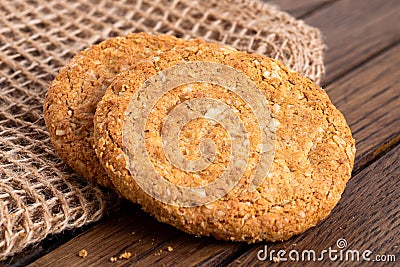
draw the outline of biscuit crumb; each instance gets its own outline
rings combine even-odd
[[[88,255],[88,254],[87,250],[83,249],[79,251],[78,256],[82,258],[86,258]]]
[[[173,251],[173,248],[170,246],[168,246],[167,249],[170,253],[171,252]]]
[[[62,136],[66,134],[67,133],[63,130],[56,130],[56,136]]]
[[[280,261],[280,259],[276,257],[273,257],[273,262],[275,263],[279,263]]]
[[[117,257],[111,257],[110,260],[110,262],[116,262],[117,261]]]
[[[265,78],[269,78],[270,74],[270,72],[269,71],[265,71],[263,74],[264,79]]]
[[[129,252],[126,252],[122,253],[119,257],[119,259],[128,259],[133,255]]]

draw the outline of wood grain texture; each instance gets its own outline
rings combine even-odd
[[[353,133],[356,143],[357,152],[356,157],[356,164],[355,168],[357,171],[378,155],[396,143],[400,141],[400,45],[397,46],[385,52],[352,72],[343,78],[336,81],[328,86],[326,89],[333,103],[344,113]]]
[[[128,206],[128,210],[121,214],[120,220],[112,219],[104,223],[64,245],[40,259],[33,266],[47,266],[56,265],[64,261],[76,264],[82,263],[97,265],[114,255],[118,255],[125,250],[137,253],[131,260],[115,263],[119,266],[123,266],[124,262],[131,264],[146,265],[155,261],[173,265],[180,262],[187,264],[196,264],[204,266],[219,264],[231,261],[238,254],[252,247],[242,243],[233,243],[216,241],[209,238],[196,238],[178,231],[169,226],[158,223],[143,213],[135,211],[134,206]],[[382,144],[381,140],[393,141],[400,132],[398,120],[400,116],[399,89],[398,85],[400,81],[400,46],[397,46],[359,68],[347,76],[330,85],[327,89],[333,101],[345,115],[355,134],[358,151],[357,155],[356,168],[361,168]],[[278,249],[298,243],[304,238],[308,241],[303,246],[312,244],[312,249],[324,249],[316,242],[311,240],[314,234],[326,231],[332,234],[341,233],[337,229],[343,226],[343,222],[335,219],[343,215],[335,209],[329,224],[323,223],[306,233],[287,242],[277,244],[272,247]],[[369,206],[354,206],[360,213],[356,220],[366,221],[371,208],[377,208]],[[354,197],[359,198],[361,194],[353,190],[350,183],[342,202],[353,202],[350,192],[354,192]],[[96,257],[81,259],[76,255],[83,247]],[[380,206],[390,205],[391,201],[389,198],[380,200]],[[376,217],[377,225],[384,223],[385,217]],[[245,255],[252,258],[259,245]],[[174,249],[174,253],[166,253],[165,249],[170,246]],[[395,168],[399,168],[399,162],[391,161]],[[131,230],[141,234],[137,236],[131,236]],[[373,193],[376,188],[364,188]],[[142,239],[141,243],[137,242],[138,238]],[[380,179],[380,173],[375,179]],[[158,253],[161,248],[164,253]],[[375,186],[375,181],[370,183]]]
[[[326,55],[326,77],[322,80],[325,84],[331,82],[369,58],[375,55],[380,51],[400,41],[400,25],[399,21],[400,7],[400,1],[396,0],[387,0],[383,1],[379,0],[342,0],[334,3],[327,8],[322,9],[305,18],[306,23],[319,28],[325,37],[328,48],[328,52]]]
[[[233,253],[243,248],[245,244],[237,245],[239,244],[229,242],[217,241],[211,238],[199,238],[183,233],[176,229],[168,225],[159,223],[148,215],[138,209],[139,207],[130,203],[126,203],[121,212],[116,214],[110,219],[67,243],[36,261],[28,266],[62,266],[67,263],[67,266],[130,266],[134,265],[138,266],[148,266],[154,263],[171,263],[171,265],[179,263],[183,266],[195,264],[200,264],[205,261],[209,263],[209,255],[216,255],[213,265],[218,264]],[[118,261],[113,263],[109,262],[111,257],[117,257],[125,252],[131,252],[133,256],[129,259],[118,259]],[[81,249],[87,250],[89,255],[85,258],[81,258],[77,255]],[[168,247],[174,249],[169,252]]]
[[[325,4],[335,2],[332,0],[304,0],[300,1],[286,0],[263,0],[263,2],[274,4],[280,7],[280,9],[286,11],[297,18],[302,17],[319,8],[324,6]]]
[[[394,21],[399,10],[399,1],[382,1],[340,0],[319,9],[306,18],[307,22],[322,29],[329,47],[327,55],[328,74],[325,80],[328,85],[326,89],[333,102],[344,114],[353,132],[357,142],[356,168],[358,173],[349,183],[342,200],[329,218],[321,224],[302,235],[295,237],[284,243],[270,244],[272,249],[310,249],[321,250],[335,245],[336,240],[341,237],[347,238],[349,249],[371,249],[375,253],[395,253],[399,262],[399,220],[399,156],[400,150],[399,146],[387,152],[388,148],[399,142],[400,122],[400,47],[395,45],[399,40],[398,24]],[[206,266],[230,263],[234,265],[261,264],[256,257],[256,253],[264,244],[251,245],[217,241],[211,238],[197,238],[183,233],[167,225],[158,223],[144,213],[139,211],[137,206],[130,204],[124,207],[125,211],[103,222],[36,261],[32,266],[57,266],[64,263],[73,265],[96,266],[102,265],[119,266],[156,264],[170,266],[177,264]],[[126,250],[134,254],[130,260],[120,260],[112,264],[108,261],[111,256],[117,256]],[[83,260],[76,254],[83,248],[88,250],[89,256]],[[293,11],[300,6],[299,1],[291,1]],[[316,1],[303,1],[314,10]],[[290,1],[273,1],[283,6]],[[383,157],[372,164],[367,166],[378,157]],[[171,252],[167,251],[168,246],[174,248]],[[323,262],[328,266],[332,262]]]
[[[293,249],[298,251],[309,250],[314,250],[319,253],[326,248],[339,249],[336,245],[337,240],[343,238],[347,241],[346,249],[362,251],[370,250],[374,253],[370,256],[371,260],[377,255],[395,255],[398,263],[400,259],[400,197],[400,145],[399,145],[350,180],[341,200],[329,217],[317,227],[311,229],[304,234],[293,238],[286,242],[274,244],[268,243],[256,246],[232,262],[231,266],[241,266],[256,265],[262,263],[257,258],[258,251],[268,245],[270,251],[284,249],[288,253]],[[318,262],[318,266],[337,266],[341,264],[345,266],[363,266],[368,262],[344,261],[331,262],[327,256],[325,261]],[[294,262],[282,262],[282,266],[291,266]],[[315,265],[315,262],[302,262],[301,265]],[[265,261],[265,265],[273,265],[271,261]],[[374,261],[374,266],[382,265]]]
[[[157,223],[147,215],[137,210],[135,206],[127,205],[124,213],[78,237],[35,262],[31,266],[86,266],[147,266],[151,264],[170,266],[178,265],[185,266],[193,265],[206,266],[213,266],[231,261],[231,265],[238,266],[256,265],[262,263],[257,258],[258,251],[268,245],[270,251],[284,249],[288,251],[294,249],[301,251],[308,249],[312,249],[319,253],[324,249],[337,249],[336,242],[339,238],[345,238],[348,243],[348,249],[356,249],[360,251],[371,250],[374,256],[379,254],[394,255],[399,259],[400,234],[398,230],[400,226],[400,212],[398,208],[400,204],[400,163],[400,145],[352,178],[345,191],[343,198],[330,217],[318,226],[284,243],[249,245],[217,241],[207,238],[198,238],[184,234],[169,226]],[[110,263],[109,258],[113,256],[117,256],[126,251],[133,253],[130,259]],[[80,249],[86,249],[89,256],[83,259],[77,256]],[[232,259],[236,252],[240,252],[245,246],[248,251],[236,259]],[[333,265],[327,257],[324,265]],[[168,246],[172,247],[174,251],[168,251]],[[272,263],[266,260],[264,264]],[[353,261],[349,266],[354,265]]]

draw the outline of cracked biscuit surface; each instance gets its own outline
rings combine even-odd
[[[51,84],[44,103],[44,118],[50,134],[50,138],[53,146],[61,158],[79,174],[90,181],[109,187],[113,187],[111,182],[101,166],[95,154],[93,146],[93,118],[98,101],[102,98],[106,89],[116,75],[151,56],[155,56],[162,52],[182,48],[189,42],[197,43],[201,41],[187,41],[170,36],[163,35],[159,36],[142,33],[137,33],[122,37],[110,38],[75,55],[67,65],[61,69],[58,75]]]
[[[285,240],[294,235],[302,233],[328,216],[339,200],[350,177],[354,162],[355,152],[355,143],[350,130],[343,116],[332,104],[325,91],[300,75],[289,70],[279,62],[262,56],[231,50],[221,46],[202,43],[188,44],[181,52],[170,51],[161,54],[147,62],[139,63],[129,70],[119,74],[111,84],[97,107],[94,123],[95,147],[101,163],[117,189],[126,198],[141,205],[143,209],[161,221],[172,225],[186,232],[196,235],[213,236],[218,239],[249,242]],[[256,153],[250,153],[245,171],[236,187],[223,197],[204,205],[193,207],[182,207],[166,204],[151,197],[138,186],[134,173],[127,168],[127,155],[123,148],[123,126],[128,107],[136,91],[150,78],[169,68],[185,62],[197,62],[213,62],[229,66],[247,75],[256,85],[268,101],[276,130],[276,146],[272,165],[268,174],[260,186],[252,192],[248,191],[250,177],[258,160]],[[257,126],[251,123],[251,112],[247,115],[245,105],[233,95],[215,85],[203,83],[178,86],[164,95],[157,103],[146,122],[146,149],[154,168],[172,183],[190,186],[197,186],[203,181],[208,183],[217,178],[213,174],[219,174],[227,163],[226,150],[229,146],[226,132],[217,124],[211,124],[201,120],[192,121],[182,131],[179,142],[182,155],[193,160],[199,157],[198,140],[205,137],[212,138],[218,151],[215,157],[216,162],[203,171],[194,175],[179,171],[166,160],[162,150],[162,123],[168,112],[186,100],[204,97],[229,100],[228,104],[250,123],[244,123],[249,134],[257,132]],[[257,137],[250,138],[250,150],[256,152]]]

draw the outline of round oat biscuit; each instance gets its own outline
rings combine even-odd
[[[168,52],[160,54],[156,59],[138,64],[131,69],[118,75],[109,87],[97,107],[94,120],[96,153],[115,186],[124,197],[141,205],[143,209],[161,221],[172,225],[186,232],[198,235],[212,236],[225,240],[255,242],[263,240],[270,241],[284,240],[305,231],[327,217],[339,200],[352,171],[355,154],[355,142],[343,115],[334,107],[324,90],[314,84],[308,79],[290,71],[278,61],[261,56],[231,50],[215,45],[196,44],[195,47],[188,46],[185,53]],[[126,148],[140,139],[138,133],[125,127],[137,111],[150,109],[143,123],[145,155],[157,173],[170,183],[190,187],[206,186],[219,178],[233,159],[230,155],[234,143],[224,124],[214,120],[197,117],[181,127],[177,140],[179,151],[186,159],[194,162],[203,156],[201,140],[210,138],[214,144],[214,157],[210,159],[207,167],[195,172],[183,170],[170,162],[165,149],[165,138],[176,133],[167,124],[170,114],[189,101],[194,101],[200,99],[215,99],[228,106],[240,117],[248,134],[248,159],[243,172],[234,188],[219,198],[201,205],[188,206],[171,204],[157,198],[164,195],[175,198],[167,189],[158,195],[149,195],[140,183],[139,174],[144,163],[131,161],[137,155]],[[276,136],[273,160],[268,173],[255,190],[249,190],[252,175],[260,158],[258,131],[263,129],[257,126],[257,120],[244,99],[235,93],[236,87],[228,88],[202,78],[196,83],[191,77],[201,74],[189,71],[185,66],[209,62],[231,68],[247,76],[256,86],[268,102]],[[155,77],[163,81],[174,80],[167,74],[172,69],[183,67],[180,75],[187,75],[189,82],[180,84],[154,99],[155,95],[140,90],[151,85]],[[158,183],[153,181],[152,185],[157,191]],[[132,106],[132,100],[141,102]],[[213,74],[218,76],[217,68]],[[227,81],[233,77],[226,76]]]
[[[78,173],[87,179],[105,186],[112,187],[111,182],[98,161],[93,148],[93,118],[97,104],[100,99],[116,74],[127,69],[141,61],[165,51],[178,49],[190,42],[170,36],[159,36],[139,33],[109,39],[91,47],[77,54],[66,66],[62,68],[57,76],[51,84],[44,103],[44,118],[50,133],[50,139],[55,149],[62,159]],[[196,40],[191,42],[195,43],[200,41]]]

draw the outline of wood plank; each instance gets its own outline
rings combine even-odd
[[[286,0],[262,0],[262,1],[273,4],[277,5],[280,9],[286,11],[292,15],[297,18],[302,17],[317,9],[318,9],[328,3],[333,2],[332,0],[304,0],[300,1]]]
[[[357,143],[356,147],[357,151],[355,168],[357,171],[374,158],[392,145],[400,141],[400,45],[397,46],[357,69],[345,77],[329,85],[326,89],[332,101],[344,114],[351,128]]]
[[[379,154],[400,141],[400,60],[400,45],[398,45],[339,80],[329,85],[326,89],[333,102],[344,114],[354,134],[357,144],[357,152],[355,170],[359,171]],[[289,248],[294,244],[301,242],[304,246],[308,244],[320,244],[318,240],[311,239],[325,231],[330,232],[339,227],[343,227],[338,218],[348,213],[344,211],[342,215],[337,210],[328,218],[332,223],[328,225],[324,223],[306,233],[287,242],[271,246],[271,249]],[[342,200],[339,204],[352,202],[353,199],[351,193],[345,193]],[[358,220],[368,220],[368,211],[357,207],[362,215]],[[354,196],[361,198],[352,187],[353,178],[345,192],[355,192]],[[375,187],[366,185],[365,191],[376,192]],[[385,223],[385,218],[380,218],[376,224],[378,226]],[[391,206],[391,199],[387,199],[386,204]],[[369,239],[364,236],[360,237],[365,242]],[[382,174],[373,179],[383,179]],[[258,251],[261,246],[257,246],[252,251]],[[332,226],[333,222],[337,222],[337,226]],[[247,259],[242,263],[247,264],[249,259]],[[364,175],[365,171],[355,177]],[[400,220],[398,212],[396,219]],[[314,248],[322,249],[320,245]],[[383,199],[381,204],[386,205]],[[372,181],[370,185],[376,185]],[[238,261],[244,259],[240,257]]]
[[[241,266],[256,265],[261,263],[257,257],[258,251],[268,245],[268,251],[284,249],[289,253],[292,248],[300,252],[306,250],[315,250],[318,256],[322,250],[330,247],[337,250],[337,240],[344,238],[348,243],[345,249],[363,251],[372,250],[371,260],[377,255],[395,255],[398,263],[400,259],[400,197],[400,144],[398,146],[350,180],[341,200],[329,217],[318,226],[299,236],[293,238],[286,242],[274,244],[269,243],[261,244],[253,248],[232,262],[230,266]],[[336,266],[340,264],[346,266],[362,266],[367,262],[343,261],[331,262],[326,254],[325,260],[317,265]],[[282,266],[290,266],[294,261],[282,262]],[[272,265],[272,261],[266,260],[265,265]],[[303,261],[301,265],[307,265]],[[308,262],[310,266],[314,263]]]
[[[63,261],[77,263],[98,264],[107,260],[112,256],[117,255],[125,249],[137,254],[129,262],[143,265],[155,261],[169,262],[174,263],[183,261],[182,255],[185,255],[185,263],[204,265],[209,263],[218,264],[228,261],[250,247],[244,244],[215,241],[207,238],[196,238],[180,232],[166,225],[154,222],[145,214],[136,212],[134,208],[129,208],[126,215],[122,214],[121,220],[113,219],[106,222],[76,238],[40,259],[33,266],[38,266],[48,264],[48,266],[60,263],[59,258]],[[400,77],[400,46],[397,46],[340,80],[330,85],[327,89],[333,101],[345,115],[355,134],[358,150],[356,168],[361,168],[381,146],[383,142],[392,142],[400,132],[398,120],[400,115],[399,96],[398,86]],[[142,244],[151,244],[156,237],[157,243],[150,246],[137,244],[137,240],[130,235],[131,231],[141,232]],[[76,256],[78,251],[85,247],[94,258],[89,257],[80,262],[81,259]],[[330,231],[337,228],[326,228],[324,224],[317,227],[312,231]],[[169,246],[175,249],[173,253],[166,253],[165,249]],[[288,246],[294,242],[289,241],[278,246]],[[156,256],[158,249],[162,249],[165,253]],[[344,202],[350,196],[347,192],[344,197]],[[294,240],[301,239],[306,235],[302,235]],[[174,233],[171,239],[170,232]],[[361,219],[367,219],[364,215]],[[371,138],[364,138],[371,135]],[[316,244],[314,241],[309,244]]]
[[[10,263],[14,266],[24,266],[28,263],[33,261],[71,239],[75,235],[80,232],[87,230],[87,227],[77,230],[69,231],[49,237],[41,243],[35,244],[25,249],[24,251],[13,257],[8,258],[6,261],[0,262],[0,266],[8,266]],[[282,9],[287,10],[291,13],[296,16],[302,16],[307,13],[311,12],[325,3],[333,1],[331,0],[309,0],[299,1],[277,0],[273,0],[272,2],[279,5]]]
[[[142,229],[141,244],[152,244],[154,238],[158,243],[150,247],[137,244],[139,239],[130,239],[129,231],[123,232],[127,225],[117,219],[110,219],[84,234],[35,262],[32,266],[49,266],[61,262],[56,260],[58,255],[61,255],[65,262],[73,262],[77,264],[94,265],[108,262],[109,257],[117,255],[125,250],[137,253],[131,259],[114,263],[113,265],[136,264],[144,265],[152,262],[163,263],[180,263],[205,265],[222,263],[230,261],[243,251],[254,247],[253,252],[259,246],[254,246],[216,241],[208,238],[196,238],[180,232],[168,226],[156,222],[147,215],[137,211],[136,206],[130,205],[119,218],[125,218],[131,222],[134,229]],[[355,134],[358,150],[356,168],[360,169],[385,149],[398,141],[399,123],[398,87],[399,81],[399,47],[397,46],[358,69],[353,73],[329,85],[327,89],[333,101],[344,113]],[[324,223],[316,228],[319,232],[330,231],[334,232],[341,221],[337,220],[336,228],[326,228]],[[89,256],[83,260],[76,256],[78,251],[85,247],[89,252]],[[278,247],[288,247],[300,241],[280,243]],[[348,68],[352,68],[379,50],[370,51],[369,55]],[[308,237],[307,243],[302,243],[305,248],[309,244],[317,244]],[[104,249],[100,246],[113,243],[113,248]],[[173,238],[165,237],[166,232],[173,232]],[[165,249],[169,246],[175,249],[171,253]],[[363,216],[357,220],[367,220],[368,216]],[[310,233],[296,237],[300,240]],[[352,38],[346,36],[345,41],[350,42]],[[117,239],[114,233],[122,232]],[[340,75],[348,70],[340,69]],[[345,193],[344,200],[348,197],[349,193]],[[162,249],[161,254],[156,248]],[[88,248],[95,241],[95,245]],[[328,20],[324,23],[333,23]],[[335,49],[340,51],[340,46]],[[252,255],[249,251],[246,255]],[[322,12],[318,10],[315,14]],[[355,21],[352,25],[356,27]]]
[[[219,255],[224,259],[226,253],[241,250],[235,243],[216,241],[211,238],[198,238],[181,232],[173,227],[166,224],[162,224],[140,210],[138,206],[131,203],[125,203],[122,211],[114,215],[110,219],[87,232],[79,236],[31,264],[30,266],[64,266],[100,266],[109,264],[113,266],[127,266],[136,265],[147,266],[156,262],[179,262],[185,266],[194,263],[192,258],[196,258],[198,263],[207,259],[208,254]],[[133,256],[129,259],[119,259],[113,263],[109,262],[111,257],[118,257],[125,252],[131,252]],[[88,255],[85,259],[78,256],[79,251],[83,249],[88,250]],[[169,252],[168,247],[174,249]]]
[[[387,0],[383,1],[379,0],[343,0],[334,3],[327,8],[318,11],[305,18],[306,23],[319,28],[323,34],[328,47],[328,51],[326,55],[326,63],[327,73],[323,81],[326,84],[333,81],[359,64],[376,54],[380,51],[400,41],[400,25],[398,16],[400,13],[400,1],[396,0]]]

